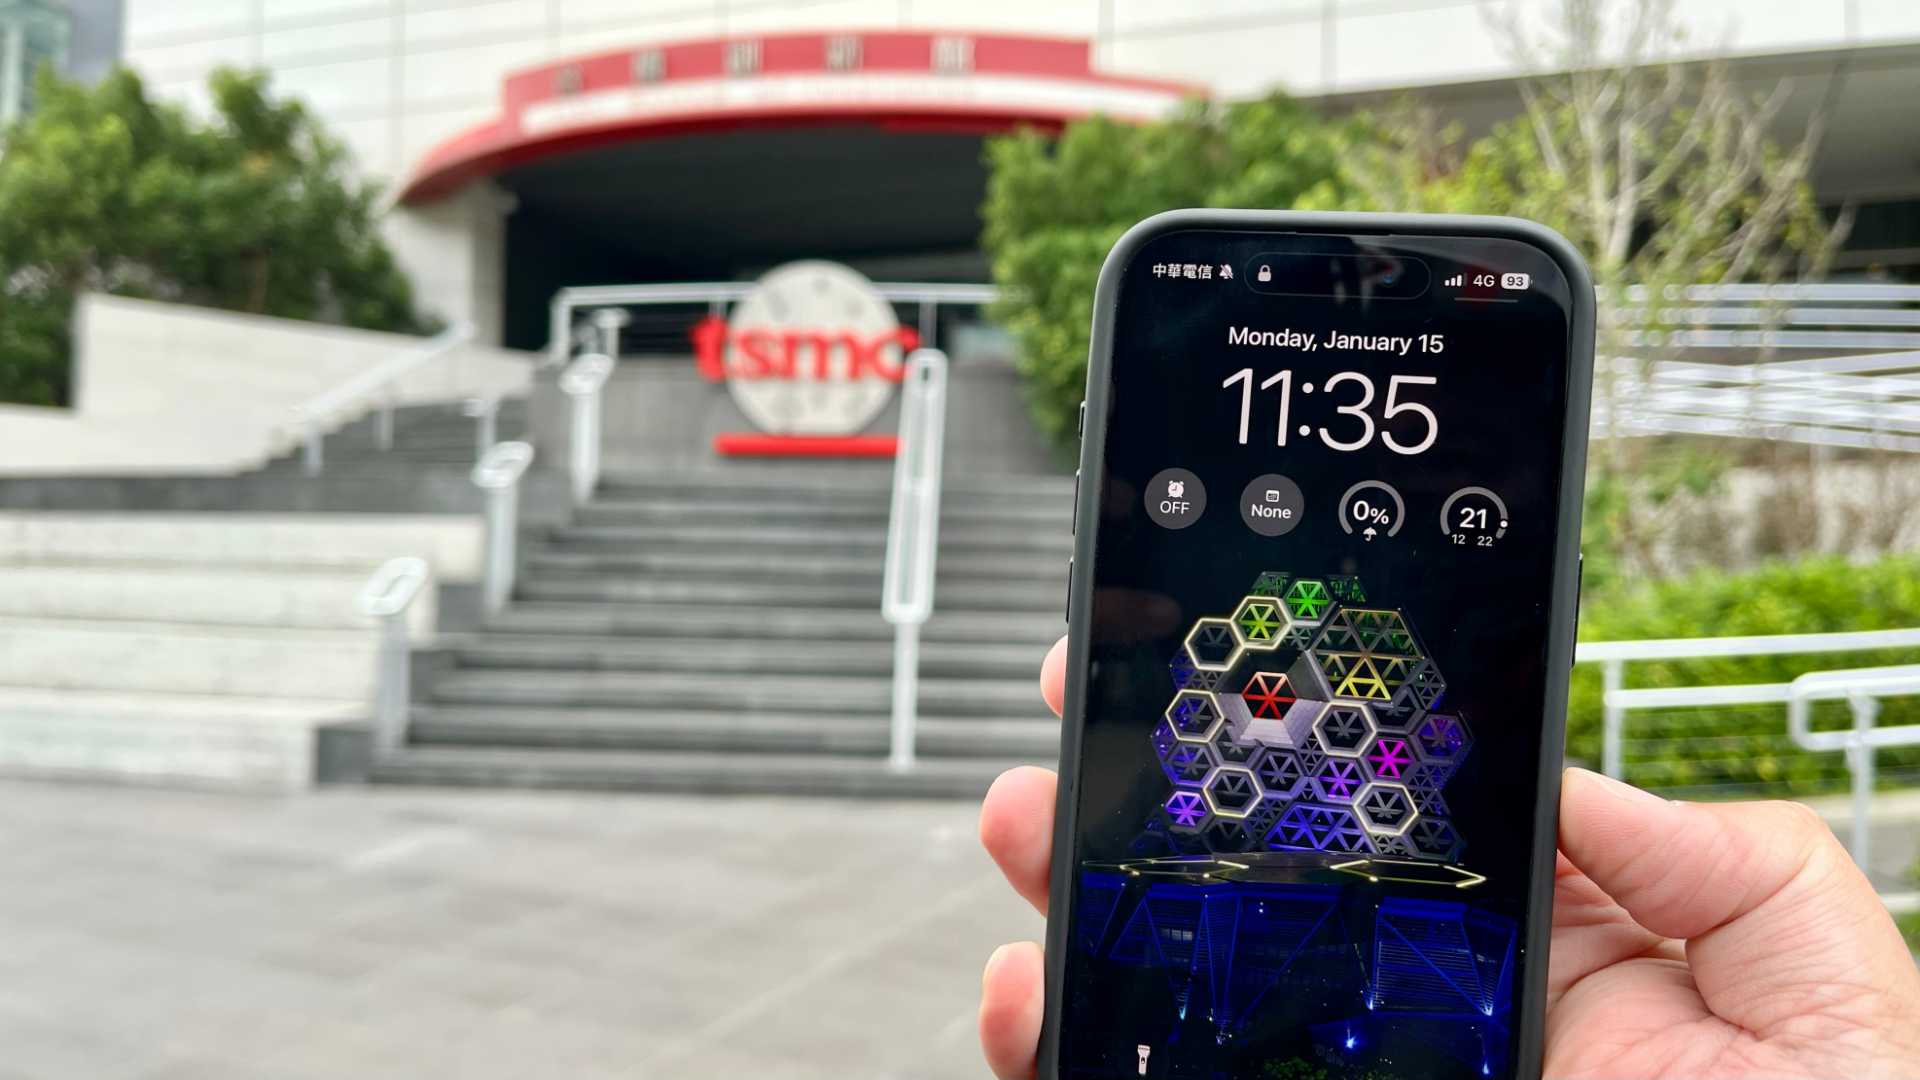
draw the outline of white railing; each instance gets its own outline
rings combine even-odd
[[[1878,748],[1920,745],[1920,724],[1875,727],[1881,698],[1920,694],[1920,665],[1897,666],[1816,672],[1801,675],[1790,684],[1788,707],[1789,734],[1797,745],[1814,752],[1845,752],[1852,782],[1852,839],[1850,847],[1856,861],[1866,867],[1870,851],[1870,813],[1875,774],[1875,753]],[[1811,727],[1812,705],[1816,700],[1847,700],[1854,720],[1850,730],[1814,731]]]
[[[1666,639],[1580,643],[1575,662],[1601,664],[1603,680],[1603,772],[1619,780],[1624,774],[1624,725],[1628,711],[1661,708],[1693,708],[1777,704],[1786,705],[1788,733],[1796,744],[1809,751],[1847,751],[1853,797],[1852,852],[1864,866],[1867,858],[1873,776],[1873,749],[1882,746],[1920,745],[1920,724],[1873,729],[1879,698],[1920,692],[1920,666],[1806,672],[1790,683],[1745,684],[1629,689],[1624,686],[1626,665],[1632,662],[1741,657],[1830,654],[1920,648],[1920,628],[1873,631],[1687,639]],[[1810,726],[1812,701],[1824,699],[1847,699],[1854,710],[1854,728],[1844,731],[1814,732]]]
[[[752,281],[623,285],[579,286],[559,290],[551,301],[548,366],[566,365],[574,345],[588,343],[607,356],[617,358],[620,327],[627,325],[626,307],[669,305],[705,305],[710,315],[725,315],[727,306],[744,298],[756,287]],[[874,289],[888,303],[916,305],[921,344],[934,345],[938,309],[942,306],[979,306],[993,302],[1001,293],[997,286],[980,284],[916,283],[874,283]],[[590,332],[581,336],[574,333],[577,312],[592,312]]]
[[[908,356],[902,394],[898,452],[895,459],[883,577],[882,613],[895,630],[889,758],[889,767],[901,772],[913,768],[916,751],[920,630],[933,611],[941,493],[942,459],[948,364],[944,352],[923,347]]]
[[[565,369],[559,380],[559,388],[571,399],[569,459],[570,488],[575,504],[584,503],[590,498],[598,482],[601,464],[602,430],[604,386],[614,370],[614,362],[608,354],[590,353],[578,357]]]
[[[434,364],[446,361],[470,343],[474,335],[472,325],[459,323],[426,340],[418,350],[398,356],[362,372],[328,390],[293,407],[287,427],[303,447],[303,470],[309,475],[318,475],[324,468],[324,438],[330,430],[368,408],[377,409],[376,442],[381,449],[391,449],[393,436],[393,415],[399,399],[398,382]]]
[[[1657,293],[1645,287],[1628,288],[1622,315],[1629,325],[1644,327],[1626,335],[1627,359],[1600,359],[1593,425],[1597,435],[1683,434],[1764,439],[1846,448],[1920,452],[1920,286],[1868,284],[1672,286]],[[1704,359],[1679,359],[1684,352]]]
[[[522,476],[533,460],[534,449],[526,442],[503,442],[491,447],[472,471],[472,482],[485,492],[485,548],[482,583],[483,609],[489,617],[500,612],[512,594],[518,567],[517,549],[519,485]]]
[[[387,755],[403,745],[410,711],[411,691],[408,610],[430,577],[429,565],[421,558],[408,556],[391,559],[378,569],[358,595],[358,608],[363,614],[379,620],[380,640],[376,655],[377,673],[372,715],[373,748],[376,757]]]

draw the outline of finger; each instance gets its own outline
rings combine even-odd
[[[1823,1014],[1845,1024],[1832,1010],[1834,1003],[1913,1000],[1920,982],[1897,931],[1869,883],[1821,820],[1806,807],[1791,803],[1692,804],[1672,801],[1577,768],[1566,773],[1561,806],[1560,847],[1570,860],[1641,925],[1657,935],[1687,940],[1686,954],[1701,995],[1717,1015],[1763,1035]]]
[[[1050,649],[1043,660],[1040,673],[1040,688],[1043,699],[1056,716],[1064,715],[1064,685],[1067,660],[1067,638],[1063,635]]]
[[[1057,777],[1053,771],[1034,766],[1024,766],[1007,771],[995,780],[984,800],[979,824],[980,840],[1015,890],[1044,915],[1047,908]]]
[[[1044,993],[1044,962],[1041,946],[1030,941],[1001,946],[989,959],[983,977],[979,1024],[980,1041],[987,1061],[994,1074],[1002,1080],[1028,1080],[1035,1075],[1035,1060],[1041,1024]]]
[[[1552,913],[1553,918],[1548,981],[1548,1005],[1551,1010],[1565,992],[1592,974],[1631,958],[1656,955],[1677,959],[1682,955],[1680,944],[1644,928],[1562,854],[1557,858]]]

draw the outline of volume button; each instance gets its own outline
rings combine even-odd
[[[1077,531],[1077,512],[1081,475],[1080,469],[1076,469],[1074,476],[1073,498],[1071,504],[1073,511],[1070,520],[1070,535]]]
[[[1071,611],[1073,572],[1073,561],[1071,556],[1067,563],[1066,608],[1062,618],[1070,624],[1071,620]]]

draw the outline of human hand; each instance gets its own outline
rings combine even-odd
[[[1563,783],[1548,982],[1545,1074],[1555,1078],[1920,1078],[1920,973],[1874,889],[1818,816],[1802,805],[1786,802],[1699,804],[1670,801],[1584,770],[1567,769]],[[1017,892],[1046,913],[1057,778],[1051,771],[1026,766],[1001,775],[985,798],[980,824],[981,840]],[[1038,943],[1004,945],[990,958],[984,975],[979,1034],[990,1066],[1002,1080],[1032,1077],[1042,1013],[1044,963]],[[1065,640],[1048,653],[1041,676],[1042,695],[1057,714],[1063,706]]]

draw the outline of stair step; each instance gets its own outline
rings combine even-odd
[[[528,569],[534,573],[667,573],[682,577],[718,576],[732,581],[754,576],[799,581],[838,579],[877,584],[881,579],[883,566],[874,554],[815,553],[791,555],[772,564],[761,554],[694,548],[678,550],[617,550],[541,545],[528,555]],[[1065,565],[1051,553],[941,553],[937,565],[941,581],[959,581],[972,578],[1056,583],[1064,588]]]
[[[429,693],[432,702],[489,705],[516,704],[553,706],[730,709],[740,712],[802,712],[841,715],[890,712],[892,683],[887,677],[779,675],[756,678],[720,678],[697,673],[609,671],[516,670],[454,670],[435,679]],[[919,706],[930,715],[1043,716],[1047,714],[1031,679],[921,679]]]
[[[886,498],[892,482],[892,464],[876,464],[867,468],[820,468],[816,466],[767,467],[763,462],[736,471],[722,468],[686,470],[663,469],[654,473],[611,471],[602,474],[598,495],[610,500],[660,497],[671,492],[697,496],[714,492],[751,493],[751,497],[776,496],[786,493],[803,492],[839,500],[867,497]],[[943,479],[943,502],[980,498],[1007,505],[1027,501],[1043,504],[1070,499],[1074,485],[1071,475],[994,476],[982,477],[950,474]]]
[[[641,603],[812,606],[877,609],[881,598],[881,580],[842,583],[780,579],[763,581],[719,580],[692,580],[682,576],[644,575],[546,574],[527,577],[519,584],[517,594],[528,599]],[[936,602],[946,610],[1007,611],[1059,609],[1064,600],[1052,590],[1034,588],[1031,584],[968,581],[948,583],[936,590]]]
[[[878,756],[678,753],[410,746],[399,751],[374,769],[375,782],[465,786],[685,792],[708,796],[737,794],[979,798],[1005,766],[991,761],[921,759],[911,771],[895,772]]]
[[[488,629],[521,634],[573,634],[690,640],[758,638],[890,642],[896,634],[876,610],[820,609],[797,607],[715,607],[636,604],[525,601],[514,603],[490,621]],[[1058,614],[1013,614],[937,611],[921,631],[926,646],[941,641],[1020,644],[1042,650],[1065,631]]]
[[[884,639],[861,640],[750,638],[730,638],[724,641],[664,638],[657,639],[559,634],[537,635],[488,633],[445,643],[459,667],[469,669],[516,668],[561,671],[639,671],[742,674],[857,675],[890,677],[894,666],[890,642]],[[1032,645],[933,641],[922,646],[920,671],[924,678],[962,678],[1031,679],[1037,675],[1040,654]]]
[[[778,497],[761,500],[663,498],[641,502],[599,499],[579,508],[574,517],[575,525],[755,525],[771,521],[791,526],[807,523],[845,524],[885,528],[891,509],[889,500],[873,499],[850,502],[785,493]],[[1018,505],[946,503],[942,508],[943,523],[951,526],[1026,527],[1060,531],[1068,529],[1073,509],[1064,498],[1055,503],[1028,506]]]
[[[783,522],[745,530],[733,526],[681,525],[562,526],[548,531],[552,543],[580,547],[658,548],[679,545],[709,550],[715,548],[743,551],[763,551],[773,554],[803,551],[879,553],[884,550],[886,529],[881,525],[861,528],[842,526],[829,529],[790,527]],[[941,554],[967,551],[1056,552],[1063,560],[1071,550],[1071,536],[1065,529],[991,528],[960,525],[942,528],[939,539]]]
[[[885,716],[826,716],[802,714],[742,714],[729,710],[559,709],[491,706],[418,707],[411,718],[410,737],[415,745],[481,745],[613,750],[643,750],[829,754],[885,754],[889,743],[889,719]],[[931,758],[997,758],[1005,760],[1043,760],[1057,755],[1059,728],[1053,718],[1005,719],[926,716],[918,719],[916,751]]]

